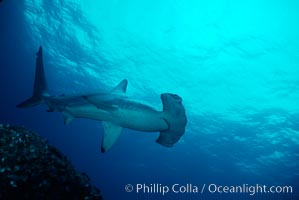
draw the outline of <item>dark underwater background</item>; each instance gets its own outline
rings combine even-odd
[[[92,183],[101,189],[104,199],[246,199],[299,199],[299,14],[299,2],[292,0],[254,0],[250,1],[222,0],[203,1],[197,0],[143,0],[52,0],[3,0],[0,4],[0,123],[5,124],[21,125],[36,132],[64,153],[72,162],[78,170],[89,175]],[[105,154],[100,152],[100,146],[103,133],[101,122],[84,119],[76,119],[68,125],[64,125],[62,113],[46,113],[47,106],[43,105],[27,109],[17,109],[16,105],[30,96],[32,92],[35,66],[35,54],[41,44],[44,49],[44,63],[48,84],[52,94],[75,94],[93,92],[114,87],[118,82],[125,78],[129,81],[127,94],[135,99],[146,102],[159,110],[162,109],[160,94],[166,92],[176,93],[182,97],[186,110],[188,121],[185,134],[173,148],[166,148],[154,143],[159,133],[142,133],[125,129],[116,144]],[[158,184],[170,186],[176,183],[181,185],[192,184],[201,188],[203,184],[212,184],[232,186],[243,185],[292,186],[292,193],[240,194],[190,193],[169,194],[125,192],[126,184]]]

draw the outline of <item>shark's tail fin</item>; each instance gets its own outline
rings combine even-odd
[[[39,51],[35,54],[37,55],[36,64],[35,79],[34,84],[32,97],[17,105],[17,107],[22,108],[31,107],[39,104],[43,102],[44,97],[47,96],[47,85],[44,71],[42,53],[42,48],[40,45]]]
[[[163,109],[165,120],[166,121],[168,125],[168,129],[160,132],[160,134],[156,142],[164,146],[169,147],[173,146],[180,138],[184,133],[187,122],[187,118],[185,113],[185,109],[182,103],[182,98],[177,95],[168,93],[163,93],[165,94],[161,94],[161,97],[163,105]]]

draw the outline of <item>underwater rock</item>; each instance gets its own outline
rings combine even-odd
[[[101,200],[102,198],[99,190],[90,184],[89,179],[86,174],[77,172],[68,159],[63,155],[54,147],[50,145],[42,138],[33,132],[21,127],[11,126],[7,126],[0,124],[0,199],[28,199],[32,200],[37,199],[72,199],[76,200],[87,199]]]

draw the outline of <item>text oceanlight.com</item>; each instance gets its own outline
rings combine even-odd
[[[260,184],[250,185],[249,184],[233,185],[228,186],[215,184],[214,183],[208,184],[197,185],[189,183],[185,184],[180,184],[176,183],[171,185],[162,184],[158,183],[149,184],[143,183],[133,185],[128,183],[125,187],[125,192],[134,192],[138,194],[158,194],[165,195],[169,193],[186,194],[199,194],[208,193],[215,194],[213,193],[224,194],[247,194],[251,195],[260,194],[279,194],[283,193],[288,194],[293,194],[293,186],[269,186]]]

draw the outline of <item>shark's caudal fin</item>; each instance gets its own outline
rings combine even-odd
[[[168,125],[168,129],[164,131],[161,131],[159,136],[156,142],[164,146],[169,147],[173,146],[180,138],[184,133],[187,122],[187,118],[185,113],[185,109],[182,103],[182,98],[177,95],[168,93],[163,93],[165,94],[161,94],[161,98],[163,105],[164,118]]]
[[[36,64],[35,79],[34,84],[32,97],[17,105],[17,107],[22,108],[31,107],[39,104],[43,102],[43,97],[47,95],[47,85],[44,71],[43,62],[42,52],[42,48],[40,45],[39,51],[35,54],[37,55]]]

